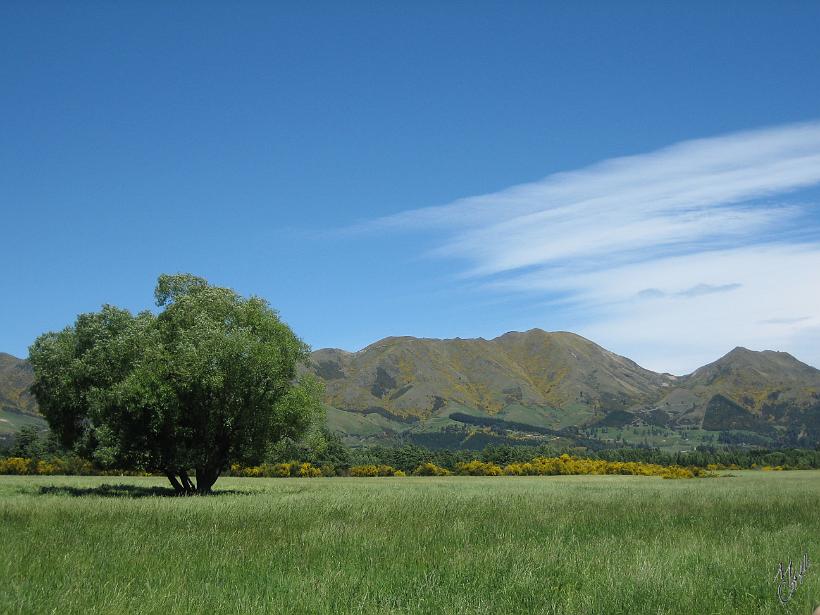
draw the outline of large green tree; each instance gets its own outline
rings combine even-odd
[[[243,298],[230,289],[211,286],[204,279],[187,274],[160,276],[154,293],[160,313],[133,313],[107,304],[98,312],[79,315],[72,327],[40,336],[29,349],[35,377],[32,389],[41,410],[62,443],[103,466],[140,468],[164,473],[179,494],[209,493],[215,481],[230,463],[254,463],[263,457],[267,447],[284,437],[296,439],[321,417],[321,387],[315,379],[297,374],[299,364],[307,361],[309,349],[262,298]]]

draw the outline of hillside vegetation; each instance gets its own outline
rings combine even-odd
[[[764,444],[788,443],[814,447],[820,433],[820,372],[785,353],[737,348],[715,362],[682,377],[652,372],[573,333],[533,330],[522,333],[508,333],[494,339],[421,339],[409,337],[386,338],[355,353],[332,349],[313,352],[311,369],[325,381],[331,424],[347,434],[373,440],[397,434],[429,446],[443,441],[449,445],[471,433],[464,425],[490,426],[496,439],[500,434],[526,439],[538,435],[577,441],[590,430],[652,427],[672,430],[743,431],[758,435]]]
[[[5,353],[0,352],[0,438],[5,434],[14,433],[27,426],[32,426],[45,428],[45,422],[37,412],[36,402],[28,390],[33,380],[33,375],[31,367],[28,362]]]
[[[5,353],[0,352],[0,410],[11,411],[33,414],[37,412],[35,400],[28,390],[33,380],[33,374],[32,369],[28,362]]]

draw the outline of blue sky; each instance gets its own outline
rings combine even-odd
[[[149,307],[156,275],[189,270],[244,293],[265,296],[309,344],[356,350],[386,335],[484,337],[535,327],[576,331],[653,369],[684,373],[740,345],[788,351],[820,366],[820,8],[817,2],[454,3],[5,3],[0,4],[0,206],[3,244],[0,349],[22,357],[37,334],[70,324],[77,314],[110,302],[136,310]]]

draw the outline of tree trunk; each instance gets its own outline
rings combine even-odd
[[[179,495],[183,495],[186,491],[186,489],[180,482],[177,478],[176,475],[169,470],[165,470],[165,474],[178,496]]]
[[[205,495],[210,494],[213,485],[219,477],[220,471],[220,467],[208,466],[203,467],[198,467],[196,470],[197,492],[201,495]]]
[[[196,490],[195,486],[188,475],[186,470],[180,470],[180,475],[181,482],[187,494],[193,494]]]
[[[164,473],[173,487],[177,495],[182,496],[194,495],[203,492],[193,483],[186,470],[170,470],[166,469]],[[210,483],[205,483],[209,491],[216,479],[215,476]],[[200,476],[198,471],[197,476]]]

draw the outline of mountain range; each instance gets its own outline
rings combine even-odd
[[[451,446],[477,435],[476,428],[485,428],[480,437],[526,439],[581,438],[651,444],[684,449],[699,443],[717,442],[816,445],[820,428],[820,371],[786,353],[735,348],[725,356],[682,377],[653,372],[576,334],[535,329],[525,332],[511,332],[493,339],[422,339],[410,337],[388,337],[352,354],[338,349],[315,350],[310,369],[325,382],[329,424],[350,437],[377,440],[393,437],[428,444],[444,443]]]
[[[430,339],[390,336],[353,353],[338,349],[315,350],[306,369],[325,382],[328,426],[352,442],[388,443],[411,442],[433,446],[479,448],[488,443],[543,443],[553,441],[575,445],[646,444],[681,450],[708,443],[816,446],[820,438],[820,371],[783,352],[735,349],[718,360],[684,376],[653,372],[580,336],[570,333],[536,330],[511,332],[492,339]],[[26,392],[33,376],[28,362],[0,353],[0,431],[14,429],[23,424],[40,421],[33,398]]]

